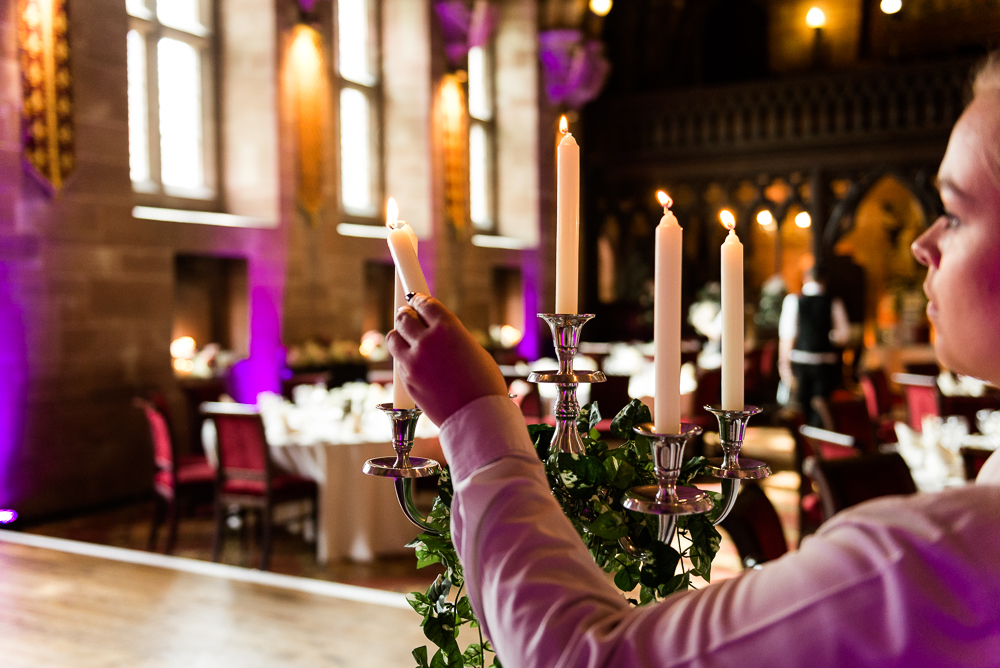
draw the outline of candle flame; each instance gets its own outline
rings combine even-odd
[[[665,211],[671,207],[673,203],[672,199],[666,192],[662,190],[658,190],[656,194],[657,199]]]
[[[386,226],[391,229],[395,228],[398,217],[398,206],[394,198],[390,196],[386,208]]]
[[[736,222],[734,214],[728,209],[723,209],[719,214],[719,218],[722,223],[726,228],[728,230],[734,230]]]
[[[564,115],[560,117],[559,128],[560,133],[564,134],[568,134],[568,122],[567,117]]]

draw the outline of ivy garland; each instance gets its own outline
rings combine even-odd
[[[527,427],[545,468],[552,493],[592,554],[597,564],[613,576],[614,582],[632,605],[644,605],[679,591],[695,587],[690,578],[694,574],[710,582],[712,562],[719,548],[721,537],[712,522],[718,511],[678,517],[676,547],[657,541],[658,517],[625,510],[621,504],[626,491],[635,486],[656,484],[649,440],[634,433],[633,425],[652,421],[648,407],[635,399],[612,420],[611,433],[626,442],[613,450],[601,440],[595,428],[601,417],[596,403],[583,408],[579,425],[585,450],[584,456],[548,451],[554,428],[543,423]],[[407,545],[415,548],[419,568],[440,562],[446,571],[437,577],[425,593],[412,592],[408,601],[421,617],[425,635],[438,649],[429,659],[427,645],[412,651],[418,668],[501,667],[492,647],[479,630],[479,641],[462,650],[457,642],[460,628],[466,625],[478,630],[479,625],[464,589],[464,574],[450,536],[450,510],[453,492],[449,470],[445,467],[439,479],[438,495],[426,520],[442,535],[423,533]],[[696,456],[684,462],[677,484],[682,485],[701,473],[708,460]],[[710,492],[718,510],[722,495]],[[638,586],[638,599],[632,597]],[[633,555],[642,550],[642,558]]]

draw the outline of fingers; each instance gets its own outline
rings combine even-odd
[[[409,351],[410,345],[397,330],[393,329],[386,336],[386,345],[389,352],[392,357],[397,359]]]
[[[409,306],[413,308],[423,321],[429,326],[433,326],[442,321],[455,317],[442,303],[433,297],[420,293],[413,296],[409,302]]]
[[[427,331],[428,327],[420,318],[416,311],[408,306],[403,306],[397,312],[394,322],[395,329],[406,341],[410,345],[414,344],[418,338]]]

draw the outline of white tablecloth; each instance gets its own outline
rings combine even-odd
[[[315,480],[319,487],[319,506],[317,534],[317,560],[321,563],[345,558],[360,562],[369,562],[381,555],[412,553],[411,549],[403,547],[421,531],[408,521],[398,505],[392,480],[362,474],[362,466],[370,458],[393,455],[389,442],[371,443],[292,445],[270,445],[270,453],[274,464],[282,470]],[[207,420],[202,436],[205,453],[214,466],[217,462],[214,424]],[[414,452],[437,449],[437,437],[415,440]]]

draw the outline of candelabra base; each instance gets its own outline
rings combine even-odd
[[[718,405],[706,405],[705,409],[718,418],[720,439],[724,454],[722,458],[711,458],[705,472],[722,480],[723,502],[721,511],[713,523],[717,525],[725,519],[734,507],[742,481],[746,479],[760,479],[771,475],[771,470],[766,463],[752,459],[740,457],[740,452],[745,439],[747,425],[750,418],[762,410],[757,406],[745,405],[742,410],[727,410]]]

